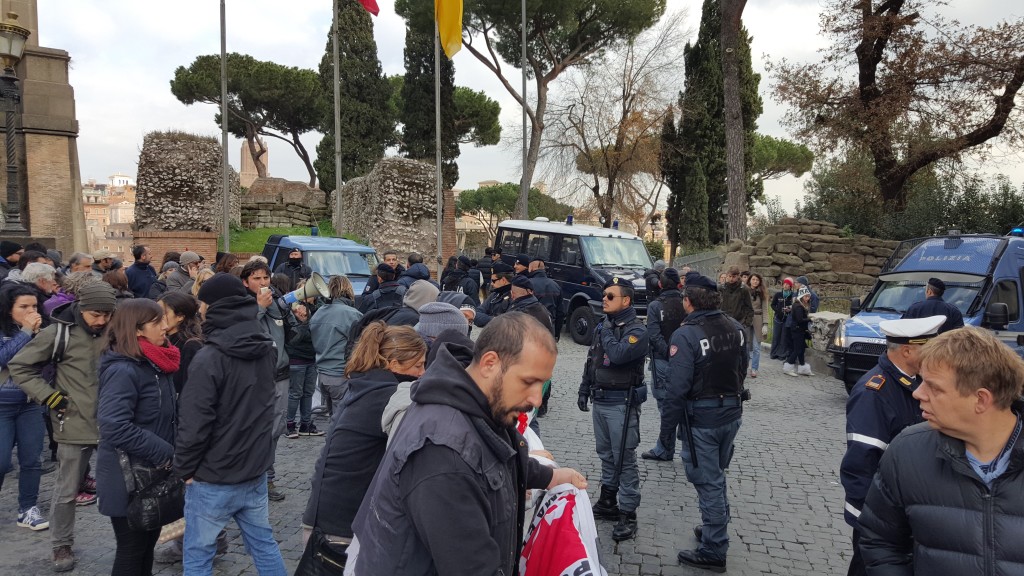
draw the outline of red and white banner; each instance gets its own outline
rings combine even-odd
[[[519,567],[519,576],[608,576],[600,564],[598,554],[598,536],[587,491],[575,488],[570,484],[561,484],[547,492],[538,506],[527,530]]]

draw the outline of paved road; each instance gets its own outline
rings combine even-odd
[[[728,574],[844,575],[848,559],[849,530],[842,519],[843,492],[838,482],[839,463],[844,449],[844,390],[839,382],[827,376],[792,378],[781,374],[781,363],[763,359],[760,378],[748,381],[755,397],[747,405],[729,478],[732,519]],[[678,459],[671,463],[640,462],[643,500],[638,511],[640,529],[636,540],[615,544],[610,537],[612,522],[599,522],[602,562],[610,575],[686,575],[706,572],[677,566],[676,552],[695,545],[690,528],[700,520],[695,496]],[[575,406],[576,390],[586,350],[565,338],[561,341],[550,414],[541,420],[543,440],[560,464],[578,468],[590,478],[592,498],[598,493],[599,464],[594,451],[590,413],[580,413]],[[278,459],[279,485],[287,495],[286,501],[271,504],[271,520],[289,570],[294,568],[301,553],[300,517],[308,495],[309,473],[324,441],[319,438],[281,439]],[[0,573],[2,576],[49,574],[49,532],[34,533],[16,526],[16,471],[7,476],[0,500]],[[78,509],[75,550],[79,560],[74,576],[109,574],[115,547],[109,521],[92,506]],[[237,530],[230,529],[230,552],[214,566],[216,576],[255,575]],[[657,412],[653,400],[643,406],[641,448],[652,447],[658,432]],[[40,506],[47,513],[53,474],[44,476]],[[181,574],[181,565],[156,566],[157,574]]]

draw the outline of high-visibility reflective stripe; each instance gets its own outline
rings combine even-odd
[[[845,504],[845,510],[852,514],[855,517],[859,518],[861,511],[856,508],[847,501]]]
[[[847,440],[867,444],[878,448],[884,450],[887,448],[888,444],[878,439],[863,435],[854,433],[847,433]]]

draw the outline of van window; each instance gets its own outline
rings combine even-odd
[[[545,260],[549,260],[551,255],[552,236],[548,234],[531,233],[528,237],[527,244],[526,254],[531,257],[539,257]]]
[[[580,252],[579,239],[574,236],[562,236],[561,245],[557,260],[559,262],[571,265],[577,265]]]
[[[503,254],[511,255],[514,256],[518,254],[521,248],[524,232],[516,230],[504,230],[502,236],[500,246],[502,250]]]
[[[1018,288],[1016,282],[1012,280],[1000,280],[995,287],[990,303],[995,302],[1003,303],[1007,304],[1009,319],[1011,323],[1019,320],[1020,316]]]
[[[593,266],[613,266],[647,268],[652,267],[652,261],[644,245],[640,240],[632,239],[608,237],[587,236],[582,238],[583,245],[589,264]]]

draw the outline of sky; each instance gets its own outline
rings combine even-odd
[[[199,55],[220,53],[219,2],[215,0],[176,0],[172,3],[133,0],[38,0],[40,45],[69,51],[71,58],[70,80],[74,89],[80,132],[78,143],[82,178],[104,182],[117,171],[135,177],[143,136],[150,131],[174,129],[220,137],[220,130],[213,120],[217,106],[202,104],[184,106],[170,93],[169,82],[177,66],[187,66]],[[316,69],[324,52],[331,21],[330,0],[295,0],[286,3],[268,0],[227,0],[227,50],[286,65]],[[824,0],[762,0],[748,3],[743,18],[752,38],[754,69],[763,75],[760,87],[765,110],[758,122],[760,131],[779,138],[789,136],[779,122],[786,110],[770,97],[770,80],[765,73],[766,60],[812,61],[826,42],[818,33],[818,17]],[[515,144],[507,141],[493,147],[461,146],[459,189],[471,189],[483,180],[518,181],[520,152]],[[501,104],[503,129],[519,131],[520,109],[494,76],[465,49],[455,56],[456,84],[482,91]],[[403,72],[404,21],[395,14],[392,0],[378,0],[380,15],[373,19],[379,57],[386,75]],[[953,3],[944,13],[965,22],[990,25],[998,20],[1020,18],[1024,8],[1009,9],[999,0],[981,0]],[[270,139],[269,175],[302,181],[308,180],[303,164],[288,145]],[[802,195],[802,179],[787,177],[766,183],[766,195],[779,197],[789,210]],[[985,166],[984,170],[1007,173],[1016,185],[1024,181],[1024,153],[1008,150],[1000,159]],[[696,31],[700,15],[699,0],[668,0],[668,11],[687,10],[689,30]],[[230,163],[238,170],[241,140],[231,138]],[[312,133],[302,139],[312,156],[321,135]]]

